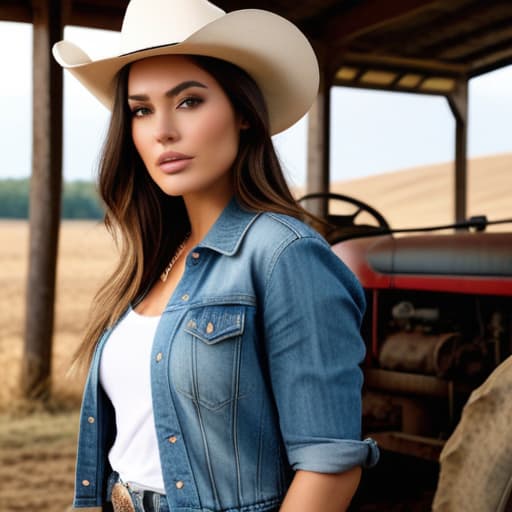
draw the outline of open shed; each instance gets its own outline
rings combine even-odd
[[[308,139],[307,192],[325,192],[329,191],[330,88],[339,85],[445,96],[456,119],[454,220],[464,220],[466,215],[466,163],[468,79],[512,63],[512,3],[508,0],[354,0],[256,1],[216,0],[216,4],[228,11],[247,8],[267,9],[282,15],[300,27],[313,44],[321,66],[321,86],[317,100],[309,114]],[[62,176],[62,72],[51,56],[51,46],[62,38],[64,26],[71,25],[116,30],[120,29],[127,0],[0,0],[0,20],[32,23],[34,28],[33,49],[33,145],[30,220],[30,254],[27,301],[23,390],[25,396],[39,398],[48,396],[54,311],[55,277]],[[317,213],[325,213],[325,203]]]

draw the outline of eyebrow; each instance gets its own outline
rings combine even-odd
[[[192,81],[185,81],[177,85],[165,93],[165,97],[175,97],[183,91],[189,88],[194,87],[199,87],[207,89],[207,86],[200,82],[191,80]],[[145,101],[149,101],[149,96],[144,94],[138,94],[134,95],[129,95],[128,98],[130,100]]]

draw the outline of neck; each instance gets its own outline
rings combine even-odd
[[[188,215],[191,227],[190,237],[187,245],[193,246],[200,242],[206,235],[229,202],[233,196],[230,190],[229,193],[209,197],[205,199],[204,197],[201,198],[188,196],[184,197],[184,200]]]

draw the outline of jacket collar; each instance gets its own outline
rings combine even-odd
[[[246,210],[241,207],[235,197],[233,197],[223,211],[203,240],[199,243],[197,247],[209,248],[225,255],[230,256],[235,254],[251,224],[261,213]]]

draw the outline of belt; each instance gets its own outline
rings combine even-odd
[[[112,488],[111,495],[110,499],[112,503],[114,512],[136,512],[130,493],[126,485],[120,482],[116,482]]]
[[[114,512],[158,512],[161,507],[161,500],[165,500],[165,495],[130,484],[122,482],[118,475],[115,471],[109,478],[109,497],[113,507]]]

